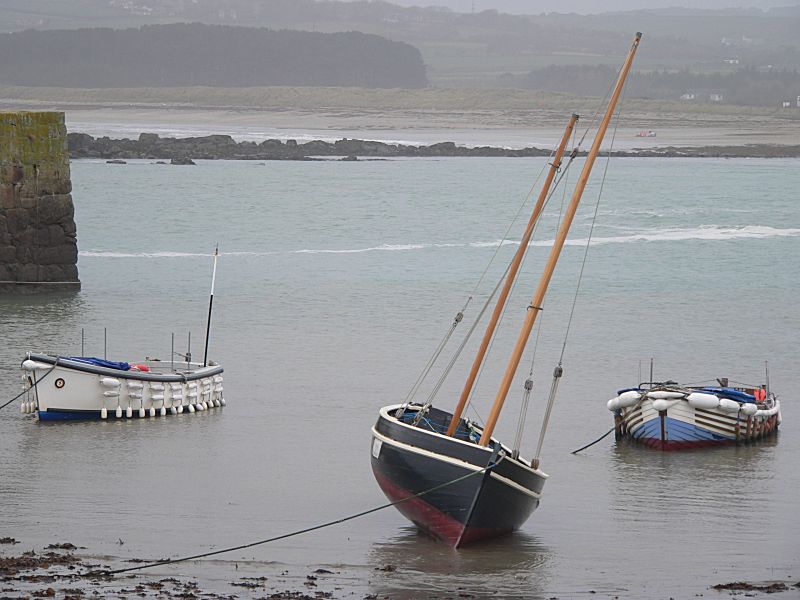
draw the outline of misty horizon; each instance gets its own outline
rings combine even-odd
[[[756,9],[764,11],[773,8],[791,6],[800,6],[800,2],[787,0],[696,0],[690,4],[683,0],[617,0],[612,3],[599,3],[593,0],[389,0],[391,3],[407,7],[412,6],[428,7],[437,6],[465,13],[483,11],[492,9],[512,14],[538,14],[551,12],[562,13],[597,14],[611,12],[668,8],[709,10],[732,9]]]

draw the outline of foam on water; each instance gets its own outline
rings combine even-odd
[[[644,231],[622,236],[593,236],[589,245],[618,244],[645,242],[675,242],[696,240],[711,241],[728,241],[738,239],[761,239],[800,236],[800,228],[787,228],[783,229],[765,226],[723,227],[715,226],[703,226],[695,228],[672,228]],[[489,248],[518,245],[516,240],[493,240],[495,241],[460,243],[424,243],[386,244],[361,248],[334,249],[330,248],[312,248],[293,250],[282,252],[272,251],[268,252],[246,251],[220,252],[220,256],[269,256],[279,254],[356,254],[372,252],[392,252],[422,250],[434,248],[458,248],[462,247]],[[136,252],[129,253],[99,250],[84,250],[79,252],[80,257],[97,258],[194,258],[211,256],[212,254],[172,251]],[[552,247],[553,240],[531,240],[530,247]],[[585,246],[589,238],[567,239],[564,245]]]

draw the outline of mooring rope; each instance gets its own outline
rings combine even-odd
[[[597,439],[583,446],[582,447],[571,452],[573,455],[578,453],[592,446],[606,438],[606,437],[616,429],[616,425],[613,427]]]
[[[477,475],[491,471],[504,460],[505,455],[499,455],[497,460],[480,469],[420,492],[410,495],[399,500],[388,503],[351,515],[288,533],[245,544],[174,559],[166,559],[131,567],[112,570],[92,571],[78,575],[82,577],[99,577],[112,575],[198,559],[253,547],[311,532],[365,516],[372,513],[421,497]]]

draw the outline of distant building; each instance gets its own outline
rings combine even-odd
[[[711,102],[724,102],[724,92],[720,90],[688,90],[680,96],[680,99],[686,101]]]
[[[800,95],[798,95],[796,101],[796,106],[800,108]]]
[[[791,106],[791,101],[782,101],[781,106],[783,108],[790,108]]]
[[[740,59],[736,57],[731,57],[729,58],[725,58],[723,59],[723,63],[734,65],[736,65],[740,64]]]

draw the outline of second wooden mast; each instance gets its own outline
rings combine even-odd
[[[577,183],[569,205],[555,240],[547,263],[533,298],[499,389],[479,442],[483,446],[487,446],[490,440],[537,316],[542,309],[545,294],[576,212],[606,131],[622,91],[642,35],[638,31],[621,70],[604,115]]]
[[[532,235],[534,227],[549,195],[551,185],[560,166],[566,146],[578,119],[578,115],[572,114],[555,154],[526,228],[518,249],[511,263],[504,285],[492,314],[470,372],[454,412],[447,431],[447,436],[452,436],[456,431],[468,399],[492,338]]]

